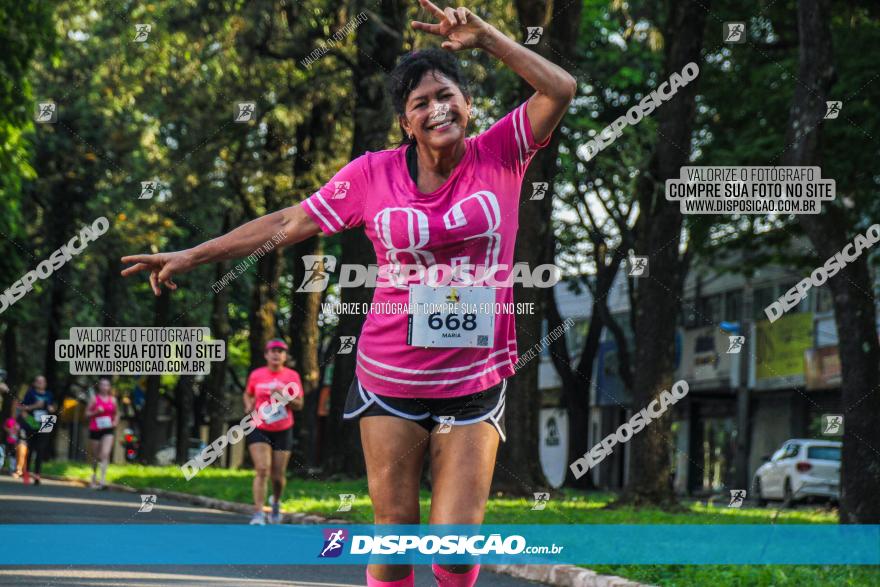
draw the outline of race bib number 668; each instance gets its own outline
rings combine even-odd
[[[433,287],[425,285],[412,285],[409,290],[410,296],[409,302],[412,309],[409,319],[407,344],[415,346],[445,348],[462,347],[492,348],[494,341],[494,314],[492,310],[495,300],[495,290],[490,287],[463,287],[453,286]]]

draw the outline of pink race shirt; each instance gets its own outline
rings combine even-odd
[[[329,235],[362,224],[374,248],[379,266],[409,265],[465,265],[512,268],[523,176],[535,152],[550,140],[536,145],[526,112],[526,101],[478,136],[465,138],[465,154],[444,184],[430,195],[420,192],[407,170],[406,147],[363,154],[340,170],[326,185],[303,202],[303,210]],[[408,287],[380,286],[374,290],[373,303],[357,342],[356,375],[364,388],[377,394],[398,397],[444,398],[471,394],[490,388],[513,374],[517,356],[514,312],[495,313],[493,346],[489,347],[436,348],[407,345],[408,319],[407,312],[372,312],[373,308],[406,305],[409,301]],[[512,285],[494,288],[495,306],[513,303]],[[510,270],[497,275],[510,275]]]
[[[16,432],[17,424],[16,419],[11,417],[6,420],[5,424],[6,432],[6,440],[7,444],[15,444],[17,440],[15,430]]]
[[[296,371],[285,367],[276,372],[270,371],[267,366],[253,370],[248,378],[245,392],[255,397],[254,421],[259,429],[273,432],[287,429],[293,426],[294,422],[292,410],[289,405],[278,407],[277,411],[272,412],[268,406],[262,411],[263,406],[271,403],[272,394],[277,391],[279,396],[283,396],[282,391],[287,384],[292,383],[297,384],[290,392],[290,396],[303,393],[300,376]]]
[[[92,416],[89,422],[89,431],[95,431],[113,428],[113,422],[116,412],[116,404],[113,398],[109,397],[105,400],[100,395],[96,395],[94,399],[96,406],[102,407],[103,411]]]

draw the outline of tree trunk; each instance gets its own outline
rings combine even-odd
[[[320,341],[320,330],[318,324],[320,313],[323,292],[293,292],[291,296],[293,309],[290,322],[290,338],[294,346],[292,355],[296,362],[297,369],[301,376],[305,393],[309,394],[319,387],[320,366],[318,360]],[[304,255],[319,255],[323,253],[323,241],[316,236],[298,244],[295,249],[295,256],[300,259]],[[298,284],[302,282],[302,267],[298,267],[294,274],[293,283]]]
[[[249,314],[250,332],[249,340],[250,350],[250,367],[251,371],[265,364],[264,353],[264,347],[266,342],[275,336],[275,316],[277,309],[277,303],[276,299],[281,271],[283,266],[283,257],[276,248],[267,253],[257,261],[253,288],[251,294],[251,305]]]
[[[296,468],[298,464],[305,461],[311,466],[317,466],[317,411],[318,394],[313,392],[319,388],[322,369],[320,362],[321,331],[318,325],[321,302],[326,292],[296,292],[296,287],[303,281],[305,270],[302,260],[306,255],[323,255],[324,243],[322,237],[316,236],[299,243],[293,247],[291,258],[293,289],[291,293],[291,317],[288,325],[293,357],[302,380],[305,399],[303,409],[297,416],[295,432],[298,436],[303,453],[296,459],[291,459],[290,468]],[[330,143],[340,104],[325,96],[314,103],[308,119],[297,127],[296,136],[297,147],[293,163],[294,185],[297,192],[307,193],[314,181],[311,175],[315,166],[315,160],[322,154],[332,150]]]
[[[549,344],[551,359],[562,382],[562,404],[568,410],[569,421],[568,456],[569,463],[589,450],[589,392],[591,384],[592,365],[598,350],[598,343],[603,324],[600,313],[595,312],[595,303],[580,360],[573,368],[569,360],[570,354],[565,336],[561,336]],[[554,289],[547,289],[546,313],[549,333],[564,324],[555,300]],[[565,485],[581,489],[594,489],[591,476],[585,475],[577,480],[569,469],[566,473]],[[583,364],[591,366],[585,373],[582,368]]]
[[[297,425],[294,432],[298,435],[303,452],[299,457],[300,462],[307,461],[310,466],[316,466],[316,438],[318,393],[314,393],[320,386],[321,366],[319,362],[320,334],[318,323],[323,292],[295,292],[296,287],[303,281],[304,267],[300,260],[305,255],[319,255],[323,253],[323,240],[317,236],[298,243],[294,248],[294,256],[291,300],[292,310],[289,325],[293,356],[295,360],[297,370],[301,376],[305,398],[303,409],[296,416]],[[291,458],[291,467],[296,467],[296,462]]]
[[[541,361],[531,361],[524,364],[509,382],[505,417],[508,429],[516,431],[500,447],[493,484],[495,489],[518,493],[532,493],[535,489],[546,485],[539,457],[539,413],[541,402],[538,381],[538,368]],[[582,6],[581,2],[569,2],[553,13],[553,3],[545,0],[517,0],[516,7],[519,20],[525,26],[544,26],[546,38],[538,44],[530,47],[549,59],[562,62],[564,67],[573,60]],[[542,200],[524,201],[522,205],[529,214],[530,221],[519,226],[515,252],[515,262],[525,262],[532,269],[542,264],[554,262],[555,240],[552,230],[552,197],[546,197]],[[516,287],[514,293],[516,303],[534,303],[535,313],[516,316],[518,352],[523,353],[537,344],[541,336],[545,297],[541,289]],[[525,193],[531,195],[533,182],[540,181],[552,184],[558,172],[557,158],[560,135],[558,128],[553,134],[550,143],[535,156],[522,182]],[[515,105],[529,98],[535,90],[522,80]],[[574,419],[577,415],[570,414],[572,430],[580,424]]]
[[[175,463],[182,464],[188,460],[189,443],[189,439],[191,435],[191,418],[193,411],[193,392],[194,376],[188,375],[181,375],[175,387],[174,394],[176,417],[176,442]]]
[[[62,334],[62,323],[64,307],[66,302],[70,279],[70,264],[65,264],[49,278],[50,282],[49,289],[50,294],[48,303],[46,340],[44,360],[44,373],[47,383],[47,389],[53,392],[57,407],[62,406],[67,390],[59,386],[61,379],[58,375],[58,364],[55,360],[55,349],[54,341],[62,338],[66,340],[67,336]],[[53,246],[52,250],[56,250],[61,245]],[[64,231],[59,234],[66,234],[70,231]]]
[[[155,455],[164,430],[160,426],[158,420],[160,396],[160,375],[149,375],[147,379],[145,401],[141,416],[141,428],[139,432],[141,438],[140,461],[145,464],[153,464],[155,460]],[[164,327],[168,326],[171,305],[170,292],[166,290],[159,296],[155,298],[153,327]]]
[[[370,18],[357,29],[357,64],[353,71],[354,94],[355,98],[354,125],[351,160],[369,150],[379,150],[385,148],[394,112],[385,88],[386,76],[394,67],[402,49],[402,32],[407,25],[405,17],[408,3],[392,0],[383,0],[378,4],[364,0],[356,0],[354,11],[369,10]],[[343,472],[361,477],[365,470],[357,427],[343,421],[342,413],[347,392],[354,377],[357,350],[351,353],[335,356],[334,372],[331,390],[331,406],[326,437],[329,441],[325,453],[324,468],[327,473]],[[376,263],[374,251],[362,228],[345,231],[340,237],[343,251],[341,263],[368,265]],[[357,315],[342,315],[336,335],[359,336],[365,317]],[[366,288],[347,288],[342,290],[341,302],[370,303],[372,291]]]
[[[232,406],[227,401],[226,390],[227,359],[221,362],[215,362],[211,364],[211,371],[201,389],[207,396],[207,408],[209,420],[209,443],[226,432],[225,419]],[[227,306],[228,300],[227,288],[223,288],[212,297],[210,325],[211,336],[217,340],[222,340],[226,342],[228,352],[228,342],[230,331]],[[228,272],[229,262],[220,262],[215,265],[215,283]],[[230,213],[224,214],[222,233],[228,232],[231,222]],[[225,460],[221,458],[217,462]]]
[[[103,289],[102,298],[103,302],[102,317],[102,326],[107,327],[113,327],[120,326],[117,322],[117,318],[119,311],[121,294],[125,291],[122,285],[122,277],[120,273],[123,267],[117,255],[110,254],[107,258],[107,262],[105,274],[103,280]]]
[[[18,344],[17,331],[18,325],[15,319],[11,318],[6,320],[6,326],[3,336],[3,349],[4,365],[7,372],[5,382],[8,386],[10,390],[8,394],[3,394],[2,411],[0,411],[0,416],[4,422],[11,415],[12,409],[12,398],[17,398],[17,389],[21,382],[18,366]]]
[[[679,255],[682,227],[682,216],[677,205],[666,201],[664,195],[665,180],[679,176],[680,167],[689,163],[688,150],[693,124],[697,83],[692,82],[678,90],[674,97],[657,110],[658,138],[648,169],[641,177],[637,187],[640,215],[636,228],[635,253],[649,256],[649,277],[638,280],[635,295],[634,331],[636,348],[633,397],[636,410],[646,406],[673,383],[675,326],[680,306],[682,279],[688,263]],[[675,501],[671,481],[670,447],[672,443],[670,428],[672,409],[646,427],[630,440],[629,484],[622,501],[637,504],[671,505]],[[694,4],[669,1],[665,33],[666,51],[664,80],[676,72],[680,73],[686,64],[699,61],[709,3]]]
[[[842,411],[845,415],[841,469],[840,523],[880,524],[880,460],[875,447],[880,447],[880,428],[876,424],[876,417],[880,412],[880,395],[876,391],[880,385],[880,350],[875,329],[876,317],[872,282],[867,263],[867,255],[863,254],[827,281],[832,292],[841,368]],[[835,79],[830,26],[831,15],[827,0],[799,0],[798,11],[800,65],[791,105],[785,142],[788,147],[782,157],[782,165],[821,166],[821,134],[827,99]],[[855,221],[838,206],[826,201],[821,214],[797,216],[822,262],[842,249],[853,238]]]

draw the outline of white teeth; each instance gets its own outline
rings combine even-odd
[[[440,124],[432,128],[435,130],[445,128],[451,125],[452,124],[451,121],[447,121],[447,122]]]

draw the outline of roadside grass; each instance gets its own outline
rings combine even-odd
[[[663,587],[843,587],[880,587],[880,567],[874,566],[840,565],[614,565],[588,565],[589,569],[602,574],[620,576],[635,581]]]
[[[791,524],[837,523],[836,516],[830,511],[804,509],[775,511],[771,509],[711,507],[700,503],[687,504],[688,512],[670,513],[658,509],[625,507],[611,510],[602,508],[613,499],[613,493],[587,492],[572,490],[560,490],[552,493],[543,510],[532,510],[535,501],[524,498],[493,494],[488,502],[485,523],[492,524],[756,524],[774,523]],[[136,489],[157,488],[250,504],[253,471],[206,468],[188,482],[184,479],[179,468],[175,466],[109,465],[107,477],[108,482],[121,484]],[[328,481],[293,477],[288,481],[282,506],[284,511],[299,512],[347,520],[357,523],[372,523],[372,509],[365,480]],[[86,481],[91,478],[91,469],[83,463],[45,463],[45,473]],[[427,523],[430,509],[430,492],[421,490],[422,523]],[[338,512],[340,494],[355,494],[350,512]]]
[[[837,513],[820,508],[779,510],[768,508],[740,508],[714,507],[698,502],[684,502],[685,512],[673,513],[653,508],[634,508],[602,509],[614,498],[612,493],[561,490],[554,492],[543,510],[532,510],[535,501],[493,493],[488,503],[484,522],[489,524],[837,524]],[[664,587],[691,587],[709,585],[716,587],[816,587],[837,586],[880,587],[880,566],[816,565],[581,565],[603,574],[616,575],[641,582]],[[154,488],[206,496],[235,502],[250,503],[253,472],[248,470],[206,469],[187,482],[177,466],[110,465],[107,476],[108,482],[125,485],[135,489]],[[372,510],[365,480],[329,481],[294,477],[289,480],[282,505],[284,511],[307,513],[359,523],[372,523]],[[91,478],[91,469],[83,463],[46,463],[43,468],[47,474],[87,481]],[[430,506],[430,493],[424,490],[420,494],[422,522],[426,524]],[[340,494],[355,494],[350,512],[339,512]]]

